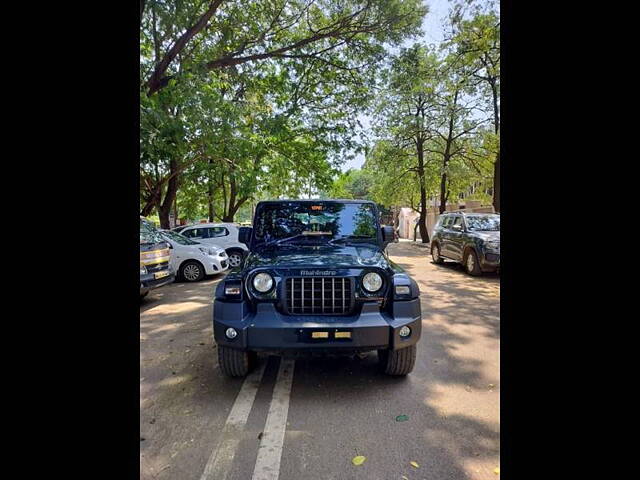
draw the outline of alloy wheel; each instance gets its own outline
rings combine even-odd
[[[236,253],[231,253],[228,257],[229,264],[233,267],[237,267],[241,264],[242,258],[240,254]]]
[[[186,280],[191,281],[196,281],[201,275],[200,267],[198,265],[194,264],[188,264],[183,270],[183,275]]]
[[[467,268],[468,272],[473,272],[475,268],[475,259],[473,254],[471,253],[470,252],[467,256],[467,260],[466,265],[467,263]]]

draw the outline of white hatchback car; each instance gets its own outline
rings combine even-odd
[[[224,249],[211,245],[204,244],[192,240],[172,231],[163,230],[159,232],[165,240],[169,243],[172,250],[171,253],[170,266],[180,279],[190,282],[198,281],[203,279],[205,275],[210,275],[220,273],[226,271],[229,267],[229,260],[227,254]]]
[[[219,247],[224,248],[229,258],[229,267],[234,268],[240,265],[248,251],[246,246],[238,241],[238,226],[232,223],[204,223],[187,226],[181,230],[180,234],[192,240],[202,243]]]

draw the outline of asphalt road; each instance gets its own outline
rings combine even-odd
[[[500,478],[494,471],[499,465],[499,400],[500,276],[469,277],[456,264],[433,265],[426,250],[406,241],[388,246],[391,259],[402,265],[421,287],[423,328],[415,371],[406,378],[391,378],[377,371],[375,352],[360,358],[313,358],[286,362],[277,357],[260,356],[260,367],[249,380],[225,378],[219,370],[211,326],[213,290],[223,276],[211,277],[200,283],[174,283],[151,292],[140,307],[140,479],[216,479],[344,480],[433,479],[444,480]],[[351,459],[358,454],[367,457],[363,465],[354,466]],[[400,414],[409,416],[407,421],[395,421]]]

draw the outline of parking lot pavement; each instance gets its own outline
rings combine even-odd
[[[211,323],[213,289],[223,276],[213,277],[197,284],[175,283],[151,292],[140,305],[140,454],[142,479],[326,479],[479,479],[498,478],[493,470],[499,466],[499,409],[500,279],[496,274],[470,278],[457,264],[432,265],[427,250],[407,242],[389,245],[390,259],[404,267],[420,286],[424,326],[415,369],[407,378],[393,378],[377,372],[375,352],[360,358],[318,358],[290,360],[261,356],[258,369],[247,379],[227,379],[218,368]],[[358,454],[367,457],[363,465],[355,467],[350,460]],[[398,415],[408,415],[407,421],[395,421]]]

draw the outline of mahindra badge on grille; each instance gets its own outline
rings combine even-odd
[[[308,276],[333,276],[337,274],[337,271],[328,270],[324,271],[316,270],[301,270],[299,275]]]

